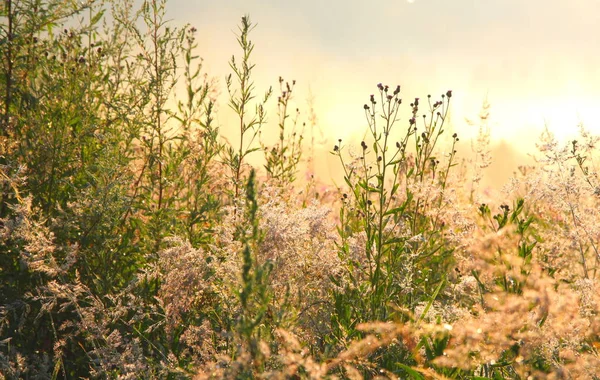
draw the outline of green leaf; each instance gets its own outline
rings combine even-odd
[[[388,239],[384,241],[383,245],[389,245],[397,243],[402,243],[406,241],[406,238],[397,237],[393,237],[395,238]]]
[[[412,379],[424,380],[425,378],[421,373],[411,367],[408,366],[402,363],[397,362],[396,365],[402,369],[409,375],[410,375]]]
[[[391,215],[402,214],[406,208],[407,204],[406,203],[401,206],[389,210],[384,213],[384,216]]]
[[[438,286],[432,295],[427,305],[421,314],[417,321],[418,322],[420,322],[424,317],[426,315],[432,304],[437,297],[441,289],[447,280],[443,279],[439,284]]]
[[[90,21],[90,26],[92,26],[96,24],[100,21],[103,16],[105,12],[105,9],[102,9],[96,14],[94,16]]]

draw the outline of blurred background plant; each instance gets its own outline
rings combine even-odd
[[[302,155],[302,142],[305,123],[302,130],[298,131],[298,127],[300,111],[297,107],[294,115],[290,115],[289,107],[292,96],[293,89],[296,84],[295,79],[290,83],[279,77],[279,81],[280,93],[277,100],[278,126],[279,131],[278,140],[276,144],[269,149],[263,142],[262,148],[265,153],[265,169],[269,178],[281,187],[291,186],[296,178],[298,168]],[[292,122],[291,131],[289,129],[289,121],[290,117]]]

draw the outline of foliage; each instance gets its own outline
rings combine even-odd
[[[300,160],[302,156],[302,142],[303,138],[302,133],[298,134],[297,128],[300,112],[297,107],[295,116],[292,120],[293,125],[291,133],[286,134],[286,125],[291,116],[288,110],[292,96],[293,89],[296,83],[294,79],[292,83],[284,82],[283,78],[279,76],[280,93],[277,102],[279,122],[278,123],[279,131],[278,142],[270,149],[263,144],[262,147],[265,152],[266,163],[265,167],[268,177],[283,187],[292,185],[296,178],[296,174]]]
[[[255,47],[250,37],[255,26],[247,15],[242,17],[237,37],[242,53],[228,62],[232,73],[226,78],[227,102],[236,115],[235,136],[223,136],[216,121],[220,106],[218,82],[204,72],[194,27],[176,27],[167,21],[165,0],[113,1],[6,0],[2,9],[0,31],[0,378],[411,378],[415,379],[598,378],[600,341],[598,268],[600,263],[597,152],[598,138],[581,128],[579,138],[563,147],[548,131],[540,138],[536,166],[523,168],[499,194],[484,188],[480,177],[489,163],[489,130],[480,128],[473,173],[458,171],[460,139],[449,131],[450,90],[436,100],[415,98],[404,113],[399,89],[380,84],[363,109],[367,124],[366,138],[356,149],[341,139],[331,152],[339,158],[345,180],[341,187],[327,189],[339,198],[318,197],[314,178],[307,184],[297,178],[301,168],[315,165],[313,153],[303,162],[303,114],[294,106],[297,84],[279,77],[275,142],[263,141],[272,90],[258,98],[253,76]],[[263,163],[252,166],[251,154],[262,150]],[[485,124],[490,116],[487,102],[480,120]],[[314,128],[316,117],[311,110],[309,122]]]

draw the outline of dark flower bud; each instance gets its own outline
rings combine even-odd
[[[414,125],[416,121],[414,117],[409,120],[410,124],[410,125]]]
[[[457,133],[455,133],[451,136],[456,139],[457,137]]]
[[[446,92],[446,96],[449,98],[453,97],[452,96],[452,92],[453,91],[449,90]]]
[[[417,106],[419,105],[419,98],[415,98],[414,105]]]
[[[380,91],[383,91],[383,87],[382,83],[378,83],[377,86]]]
[[[398,142],[396,142],[396,146],[399,150],[400,146],[400,143]]]
[[[400,85],[397,85],[397,86],[394,92],[394,95],[398,95],[400,92]]]
[[[370,96],[370,101],[372,104],[376,104],[375,103],[374,95],[372,93]]]
[[[387,93],[389,89],[389,86],[387,85],[384,86],[384,91]]]
[[[335,152],[339,151],[339,149],[338,145],[335,145],[333,151],[334,149],[334,153]]]
[[[367,149],[367,144],[363,141],[362,140],[361,145],[362,149],[365,150]]]
[[[391,95],[387,95],[387,100],[390,101],[392,101],[390,100],[394,97]]]
[[[372,201],[370,200],[368,200],[367,203],[370,207],[372,205]]]
[[[364,110],[368,110],[369,108],[370,107],[366,104],[364,104]]]

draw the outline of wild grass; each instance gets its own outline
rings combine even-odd
[[[407,100],[401,87],[378,84],[364,97],[365,139],[359,143],[340,141],[330,146],[345,180],[340,187],[329,186],[328,198],[317,188],[318,178],[300,181],[301,171],[315,166],[314,140],[305,148],[306,123],[313,129],[317,116],[298,107],[295,81],[273,78],[279,93],[257,94],[253,75],[255,51],[250,17],[242,17],[237,36],[241,51],[233,53],[225,91],[203,69],[193,26],[176,27],[167,22],[165,1],[145,0],[138,10],[131,1],[6,0],[2,8],[0,110],[0,378],[279,378],[518,379],[599,379],[600,368],[599,205],[600,181],[597,167],[599,138],[581,128],[579,138],[563,146],[547,131],[539,140],[535,166],[522,167],[507,185],[490,193],[480,182],[493,158],[489,152],[488,105],[482,109],[480,134],[471,148],[476,158],[466,161],[466,147],[448,121],[453,92]],[[214,120],[224,105],[236,114],[234,147]],[[272,144],[260,134],[271,124],[278,136]],[[263,156],[264,165],[252,167],[252,155]],[[273,103],[278,113],[266,114]],[[216,94],[227,94],[227,105]]]

